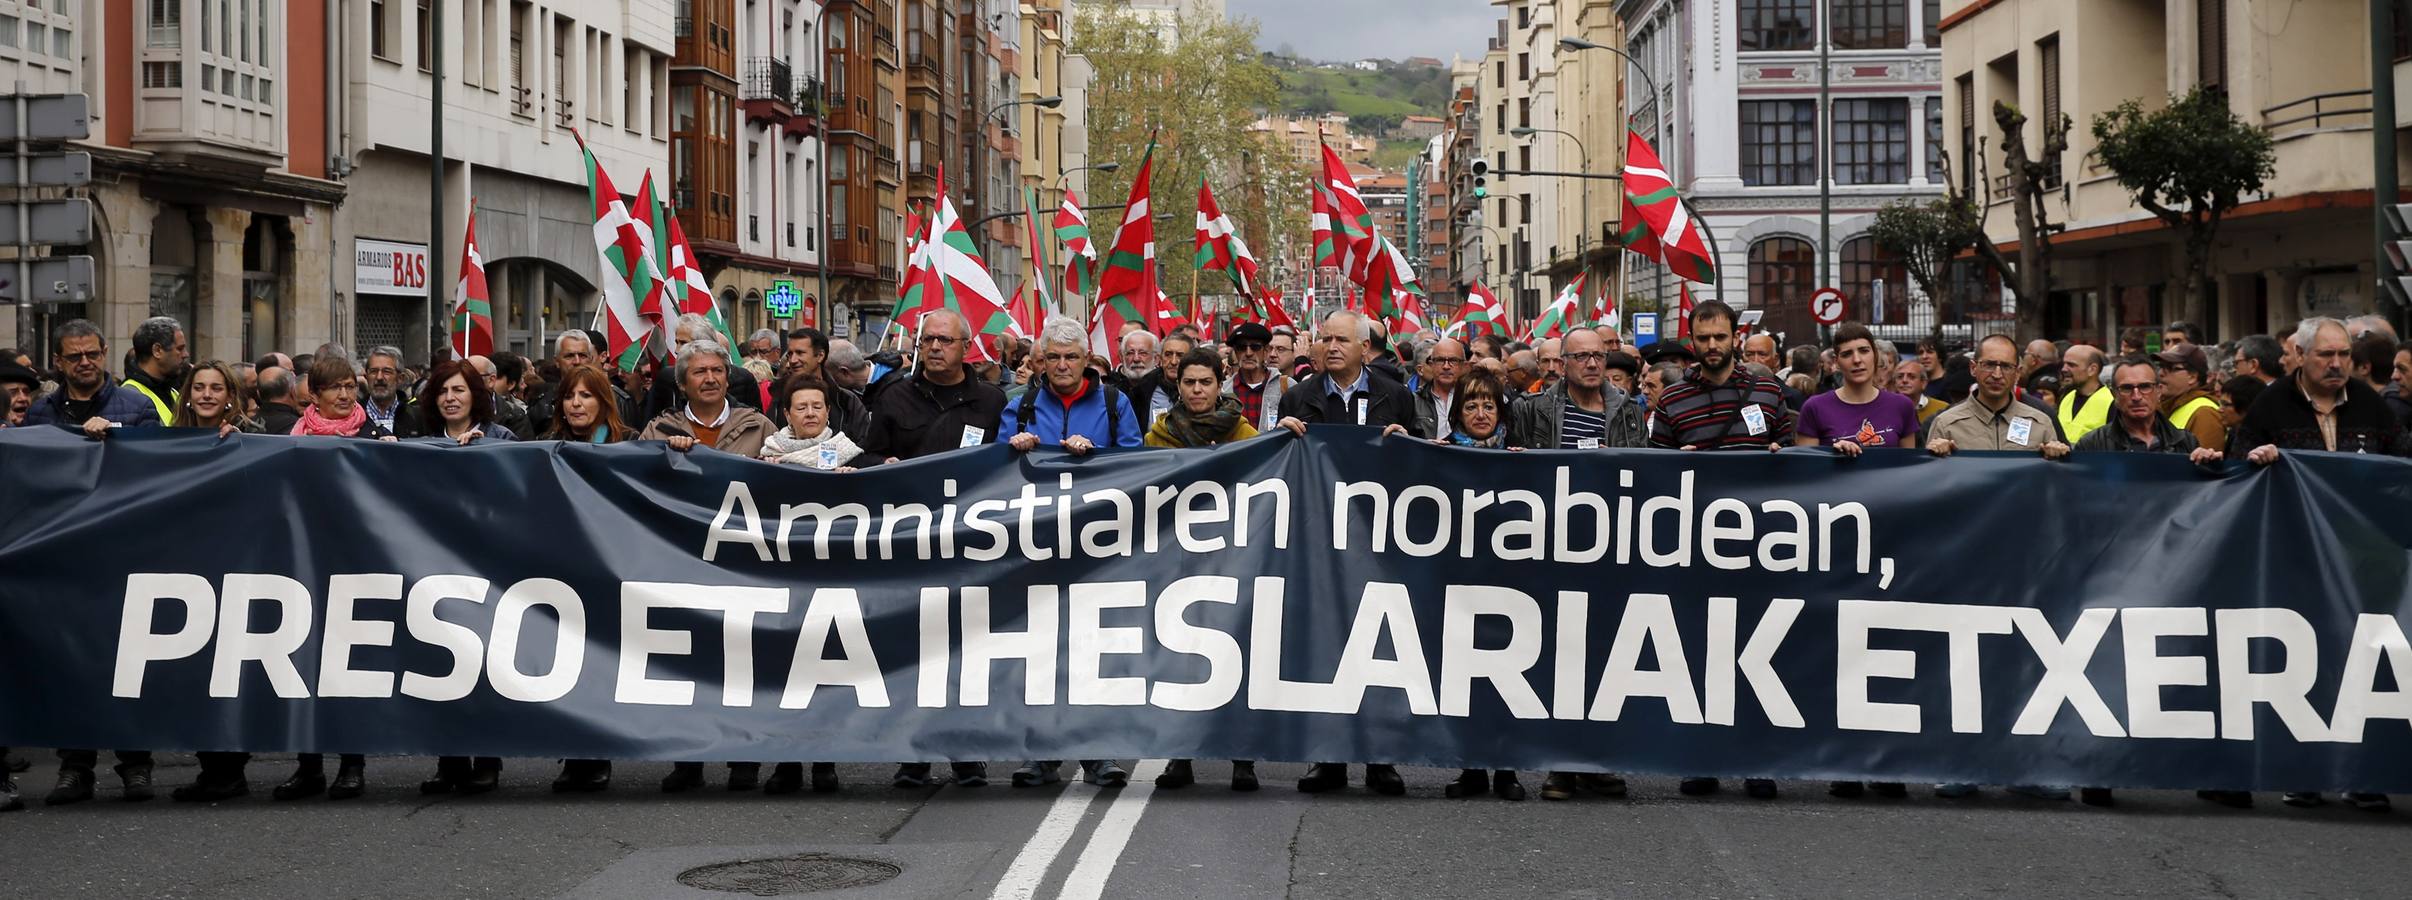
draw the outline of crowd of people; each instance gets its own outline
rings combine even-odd
[[[682,452],[701,447],[776,464],[844,472],[991,443],[1084,455],[1100,448],[1201,448],[1324,423],[1377,427],[1388,437],[1499,451],[1646,448],[1702,452],[1818,447],[1848,458],[1879,450],[2028,452],[2049,459],[2104,452],[2173,452],[2211,470],[2234,458],[2266,466],[2287,452],[2324,451],[2412,456],[2411,353],[2383,318],[2309,318],[2284,337],[2257,335],[2206,348],[2196,327],[2173,323],[2150,354],[2151,334],[2126,334],[2116,358],[2088,344],[1987,336],[1966,347],[1930,340],[1906,351],[1854,323],[1835,328],[1825,347],[1782,347],[1773,334],[1737,334],[1735,310],[1714,300],[1694,307],[1686,339],[1633,348],[1608,324],[1529,344],[1497,336],[1388,335],[1380,322],[1341,310],[1308,332],[1240,322],[1216,340],[1188,325],[1162,336],[1127,328],[1108,357],[1079,322],[1057,317],[1026,340],[1006,337],[974,363],[972,329],[951,311],[926,314],[904,346],[869,352],[812,328],[757,332],[735,345],[701,315],[676,320],[665,359],[626,372],[610,371],[601,334],[565,331],[541,361],[506,352],[412,363],[396,347],[372,347],[357,358],[335,343],[297,357],[275,352],[251,362],[189,361],[183,326],[163,316],[139,324],[116,377],[100,329],[80,319],[54,329],[47,374],[16,349],[0,350],[1,427],[56,426],[104,440],[114,429],[152,427],[450,444],[524,440],[588,442],[661,441]],[[357,798],[367,787],[365,756],[341,753],[331,780],[319,754],[302,754],[274,798]],[[839,789],[832,763],[728,763],[724,786],[776,794]],[[220,801],[248,794],[248,753],[206,752],[196,781],[169,792],[178,801]],[[497,787],[500,759],[443,757],[423,793],[481,793]],[[62,749],[51,806],[93,798],[97,750]],[[1549,772],[1541,784],[1544,799],[1623,795],[1626,782],[1610,772]],[[1467,769],[1445,788],[1448,796],[1526,797],[1518,772]],[[609,760],[565,760],[555,791],[600,792],[612,784]],[[151,754],[116,752],[123,800],[153,798]],[[1349,785],[1347,764],[1314,764],[1297,789],[1320,793]],[[1116,760],[1079,760],[1085,781],[1119,787],[1131,777]],[[659,789],[690,792],[707,784],[703,763],[678,763]],[[1010,776],[1016,787],[1059,781],[1060,761],[1029,761]],[[1379,794],[1406,792],[1395,765],[1367,764],[1363,784]],[[1904,784],[1835,782],[1831,794],[1902,796]],[[1195,783],[1194,761],[1172,760],[1155,784],[1170,789]],[[933,765],[912,761],[892,776],[898,788],[932,785]],[[952,762],[953,784],[986,785],[985,763]],[[1252,762],[1232,762],[1231,788],[1259,788]],[[23,806],[12,778],[0,771],[0,812]],[[2249,808],[2250,793],[2203,790],[2210,801]],[[1718,791],[1718,777],[1683,778],[1687,796]],[[1750,797],[1776,797],[1773,779],[1745,778]],[[2387,809],[2385,795],[2346,794],[2356,807]],[[2066,789],[2013,785],[2018,793],[2065,799]],[[1937,796],[1970,796],[1975,785],[1937,785]],[[2108,806],[2111,791],[2087,787],[2081,801]],[[2325,802],[2317,792],[2285,793],[2293,806]]]

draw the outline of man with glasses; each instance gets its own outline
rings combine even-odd
[[[1277,422],[1280,400],[1291,385],[1291,380],[1270,363],[1273,343],[1277,336],[1264,325],[1252,321],[1236,325],[1225,339],[1232,358],[1232,372],[1222,388],[1223,392],[1239,400],[1244,419],[1260,432],[1271,430]]]
[[[1929,424],[1926,448],[1936,456],[1947,457],[1958,450],[2036,452],[2048,459],[2058,459],[2070,452],[2050,416],[2018,400],[2015,395],[2019,348],[2013,339],[1996,333],[1980,341],[1972,369],[1976,384],[1968,399],[1936,415]],[[2093,347],[2072,347],[2071,356]]]
[[[1178,403],[1178,368],[1181,360],[1197,343],[1185,334],[1174,332],[1155,344],[1155,367],[1130,381],[1126,391],[1133,407],[1144,412],[1145,421],[1152,422],[1160,414]],[[1131,342],[1126,339],[1123,346],[1127,355],[1132,349]],[[1124,359],[1124,368],[1128,370],[1130,360]]]
[[[155,405],[137,391],[109,384],[105,367],[108,350],[97,326],[85,319],[74,319],[60,325],[53,332],[53,358],[63,373],[60,389],[33,404],[26,413],[26,425],[49,424],[81,431],[89,437],[104,437],[111,427],[154,426],[163,424]]]
[[[361,406],[368,417],[389,432],[403,438],[417,436],[417,417],[410,409],[410,401],[401,390],[404,368],[400,349],[389,346],[378,346],[369,349],[362,372],[363,392]]]
[[[1458,387],[1464,378],[1470,360],[1465,344],[1453,338],[1442,338],[1424,350],[1419,367],[1424,376],[1414,392],[1417,410],[1412,430],[1419,438],[1438,439],[1447,436]]]

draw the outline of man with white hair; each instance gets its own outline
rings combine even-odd
[[[1159,367],[1157,352],[1158,339],[1145,329],[1129,331],[1122,335],[1117,346],[1116,369],[1106,377],[1106,383],[1127,393],[1132,385],[1145,378]]]
[[[2301,321],[2292,338],[2303,354],[2292,379],[2272,385],[2246,413],[2229,445],[2230,454],[2242,451],[2255,466],[2275,462],[2282,451],[2319,450],[2404,456],[2412,454],[2404,426],[2370,385],[2350,376],[2353,367],[2352,344],[2347,325],[2333,318],[2317,317]]]
[[[832,339],[826,365],[833,383],[861,395],[869,383],[870,366],[860,349],[848,339]]]
[[[744,349],[744,357],[748,360],[758,359],[775,364],[780,350],[781,334],[775,330],[764,328],[757,330],[750,335]]]
[[[1098,447],[1136,448],[1142,446],[1139,416],[1126,396],[1088,371],[1087,332],[1078,321],[1061,315],[1049,318],[1036,338],[1034,354],[1040,367],[1037,382],[1002,413],[998,438],[1017,452],[1028,452],[1043,445],[1058,446],[1078,457]],[[1080,760],[1086,783],[1120,788],[1128,783],[1129,773],[1113,759]],[[1058,782],[1061,760],[1033,760],[1014,773],[1011,782],[1017,788]]]
[[[674,355],[689,343],[698,340],[712,340],[726,350],[728,345],[706,317],[700,314],[689,313],[679,316],[671,330],[673,340],[672,351]],[[656,377],[647,392],[643,421],[649,421],[685,403],[678,379]],[[730,401],[760,412],[762,392],[757,379],[740,365],[731,364],[727,373],[727,389]]]

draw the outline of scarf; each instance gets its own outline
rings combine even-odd
[[[1450,436],[1450,442],[1456,446],[1495,449],[1503,448],[1505,444],[1506,428],[1496,426],[1490,438],[1477,440],[1461,432],[1453,431]]]
[[[1176,404],[1161,415],[1153,428],[1178,447],[1198,447],[1209,446],[1223,441],[1235,430],[1242,417],[1240,402],[1234,397],[1224,394],[1210,412],[1202,415],[1190,412],[1184,404]]]
[[[315,405],[306,409],[291,431],[292,435],[308,435],[350,437],[358,434],[367,417],[365,407],[355,404],[350,414],[342,419],[331,419],[323,417]]]
[[[810,438],[796,437],[790,428],[779,428],[766,439],[760,454],[763,459],[780,463],[799,465],[817,469],[833,469],[847,464],[864,451],[839,430],[825,426],[821,436]],[[824,447],[834,451],[834,463],[822,466],[822,451]]]

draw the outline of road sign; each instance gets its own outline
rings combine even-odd
[[[15,165],[0,157],[0,187],[71,187],[89,184],[91,176],[91,155],[87,152],[77,152],[33,155],[28,157],[29,180],[27,184],[18,185]]]
[[[12,109],[0,114],[0,142],[84,140],[90,137],[88,98],[82,94],[30,95],[22,97],[26,105],[27,133],[19,136]]]
[[[33,244],[85,244],[91,241],[91,212],[89,200],[80,197],[56,200],[30,201],[0,201],[0,245]],[[30,213],[30,234],[19,235],[16,206],[25,205]]]
[[[11,303],[25,302],[40,303],[80,303],[90,300],[94,293],[94,262],[91,256],[63,256],[33,259],[28,264],[28,282],[32,287],[30,298],[22,298],[15,283],[16,267],[12,265],[0,265],[0,301]]]
[[[1635,313],[1633,319],[1632,344],[1636,347],[1646,347],[1658,342],[1658,313]]]
[[[1813,317],[1818,324],[1830,326],[1840,323],[1844,317],[1846,301],[1845,295],[1838,289],[1828,287],[1820,289],[1811,296],[1810,306]]]
[[[1886,320],[1885,311],[1887,284],[1880,279],[1871,283],[1869,321],[1880,324]]]

